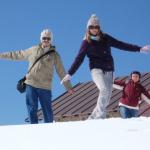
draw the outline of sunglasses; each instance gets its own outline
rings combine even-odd
[[[98,26],[89,26],[89,29],[100,29],[100,27]]]
[[[42,40],[43,40],[46,41],[44,40],[50,41],[52,39],[49,37],[43,37]]]

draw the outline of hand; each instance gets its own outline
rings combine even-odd
[[[116,78],[116,77],[113,76],[113,84],[114,82]]]
[[[69,89],[68,92],[69,94],[73,94],[74,92],[74,90],[73,89]]]
[[[150,45],[147,45],[143,47],[140,49],[140,52],[144,53],[148,53],[149,50],[150,52]]]
[[[67,81],[71,79],[71,75],[67,74],[66,75],[62,80],[61,83],[62,84]]]

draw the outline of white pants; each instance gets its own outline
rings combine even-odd
[[[96,106],[91,114],[88,119],[95,119],[106,118],[106,108],[109,103],[112,93],[113,77],[113,73],[112,71],[106,72],[104,72],[100,69],[92,69],[91,72],[92,78],[93,80],[100,92],[98,98]]]

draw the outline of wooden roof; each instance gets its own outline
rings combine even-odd
[[[97,88],[93,82],[91,81],[84,83],[78,83],[78,84],[74,86],[74,94],[70,95],[70,94],[66,92],[61,95],[55,99],[53,100],[52,104],[54,115],[56,121],[63,121],[62,117],[63,118],[68,118],[63,120],[65,121],[68,120],[83,120],[87,118],[88,116],[93,110],[96,104],[99,92]],[[113,88],[112,96],[109,104],[107,107],[108,114],[110,113],[112,114],[108,117],[113,117],[118,116],[117,109],[118,111],[118,102],[122,94],[122,91],[114,89]],[[150,104],[149,106],[146,102],[142,101],[140,105],[140,115],[145,116],[150,116]],[[150,91],[150,73],[143,73],[141,78],[141,82],[144,87],[149,91]],[[42,111],[40,110],[39,109],[38,114],[40,120],[43,119]],[[124,76],[124,77],[115,78],[121,80],[126,80],[129,78],[128,76]],[[27,117],[26,122],[28,119]],[[75,118],[77,119],[72,119]]]

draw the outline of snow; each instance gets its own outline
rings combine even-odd
[[[42,124],[30,125],[18,125],[0,126],[0,150],[59,150],[134,150],[132,149],[139,150],[150,150],[150,118],[146,117],[139,117],[141,118],[124,119],[118,118],[114,118],[101,120],[91,120],[71,122],[62,122]]]

